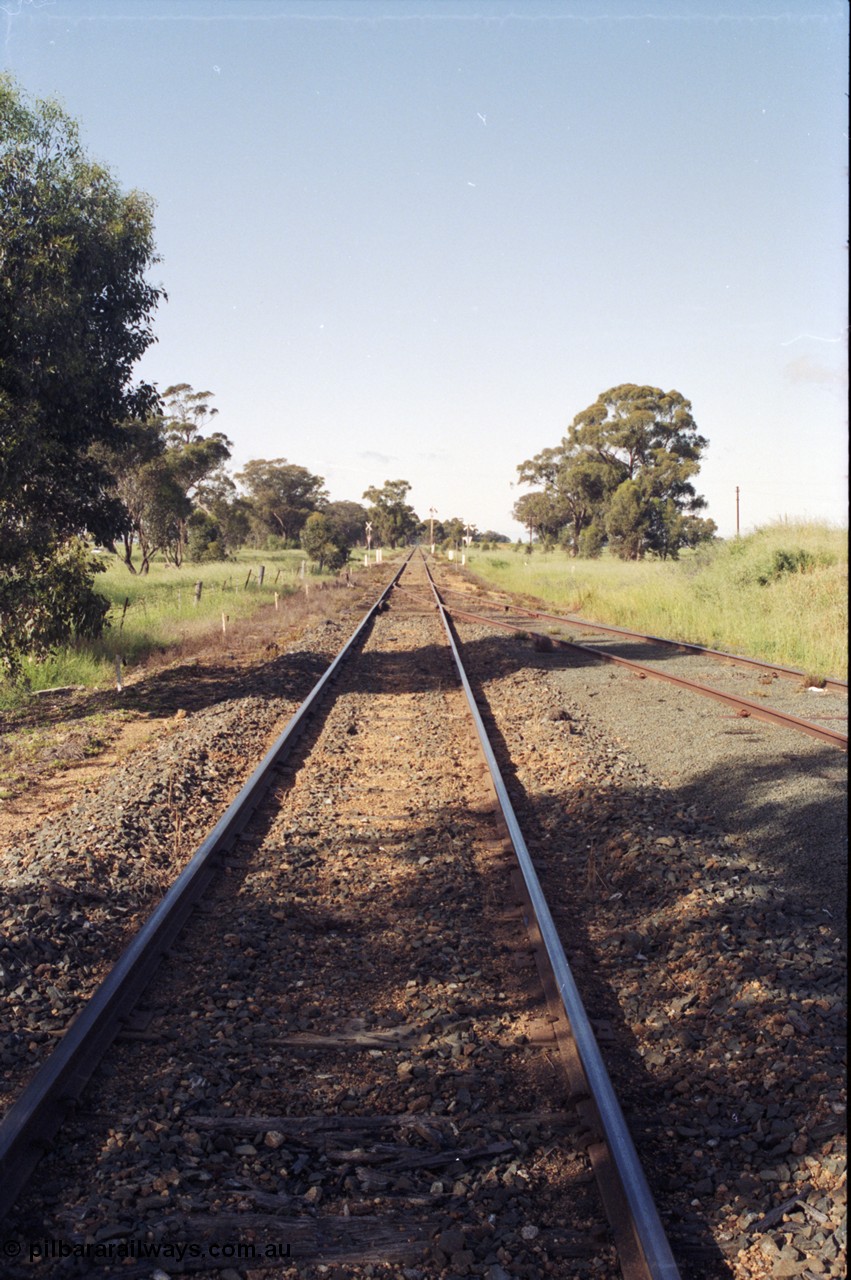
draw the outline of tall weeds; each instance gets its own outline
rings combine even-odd
[[[605,556],[598,560],[572,560],[563,553],[499,548],[495,553],[474,552],[468,561],[473,572],[505,590],[518,591],[543,599],[559,611],[748,655],[804,670],[807,674],[847,678],[847,532],[819,524],[779,524],[763,527],[751,535],[713,544],[676,562],[624,562]]]

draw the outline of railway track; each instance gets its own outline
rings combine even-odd
[[[481,756],[467,708],[477,717],[474,693],[466,681],[466,704],[437,609],[399,591],[385,595],[229,810],[2,1125],[0,1140],[10,1238],[32,1243],[13,1275],[88,1275],[150,1276],[152,1260],[204,1276],[241,1263],[249,1274],[380,1274],[523,1276],[679,1275],[489,745]],[[16,1195],[45,1143],[53,1146],[27,1191]],[[80,1099],[58,1136],[53,1134],[71,1096]],[[596,1169],[610,1221],[605,1221],[590,1169]]]
[[[449,606],[452,616],[470,623],[481,623],[517,633],[530,634],[538,647],[563,649],[580,659],[611,663],[641,679],[665,680],[685,691],[721,702],[743,719],[752,718],[803,733],[847,752],[848,691],[846,682],[831,678],[811,687],[804,672],[699,646],[522,607],[502,602],[493,595],[455,586],[447,593],[460,602]],[[506,615],[548,624],[546,629],[529,632],[527,622],[508,621]],[[477,602],[474,609],[464,605],[471,599]],[[581,642],[572,634],[576,630],[584,637]]]
[[[523,934],[507,846],[497,827],[436,616],[421,587],[395,590],[389,611],[378,614],[361,669],[339,667],[334,710],[305,719],[295,761],[272,771],[273,792],[219,858],[220,875],[161,970],[55,1142],[31,1183],[0,1230],[0,1243],[25,1250],[46,1240],[102,1255],[9,1259],[4,1276],[205,1274],[223,1280],[271,1275],[482,1276],[611,1276],[624,1264],[590,1181],[600,1129],[564,1076],[535,973],[536,951]],[[840,754],[825,744],[724,715],[709,727],[675,688],[614,679],[612,671],[476,623],[458,622],[469,680],[605,1056],[684,1276],[717,1280],[844,1275],[844,959],[834,909],[845,897],[836,863],[841,842],[831,819],[845,785]],[[0,992],[21,1047],[36,1057],[67,1018],[78,947],[55,951],[60,938],[101,936],[110,880],[68,873],[114,823],[128,831],[123,858],[158,860],[150,833],[174,848],[216,776],[227,782],[222,749],[199,750],[206,725],[238,725],[242,700],[215,719],[200,711],[169,732],[175,748],[129,763],[131,808],[99,810],[95,801],[38,837],[41,869],[21,897],[34,959],[26,978],[20,930],[0,939]],[[263,700],[284,680],[287,700],[321,660],[306,653],[283,654],[257,673]],[[673,781],[663,788],[638,762],[657,720],[672,747]],[[149,798],[173,787],[182,807],[170,832]],[[173,753],[184,740],[195,751],[189,776],[182,780]],[[132,1241],[161,1251],[115,1261],[115,1250]],[[713,771],[723,790],[724,808],[707,820]],[[699,783],[681,772],[695,732]],[[412,760],[403,745],[412,719],[419,739]],[[256,1255],[288,1244],[296,1258]],[[208,1251],[252,1247],[252,1259]],[[760,835],[764,814],[782,820]],[[629,706],[641,716],[630,737]]]

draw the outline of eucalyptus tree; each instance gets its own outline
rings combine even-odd
[[[219,411],[210,404],[213,392],[195,392],[189,384],[181,383],[168,387],[163,393],[165,412],[161,422],[161,428],[166,446],[164,460],[172,488],[181,495],[174,507],[175,534],[166,544],[170,556],[178,567],[182,562],[188,535],[188,519],[195,507],[220,496],[224,488],[233,487],[224,474],[224,465],[231,456],[232,442],[219,431],[204,436],[202,429]]]
[[[178,567],[183,561],[188,540],[190,516],[199,508],[218,522],[235,494],[235,486],[223,469],[230,456],[231,442],[220,431],[204,437],[198,426],[218,411],[207,409],[202,417],[188,416],[182,412],[191,389],[185,383],[164,392],[166,413],[124,423],[119,441],[109,449],[99,445],[97,451],[113,475],[113,491],[123,506],[126,518],[120,536],[123,561],[131,572],[138,572],[134,557],[139,552],[138,573],[147,574],[153,557],[161,553]]]
[[[466,528],[464,520],[460,517],[456,516],[447,518],[439,523],[440,543],[446,545],[450,545],[456,549],[462,547]]]
[[[331,520],[335,540],[339,546],[349,549],[365,542],[365,526],[368,518],[366,509],[362,504],[348,500],[336,500],[329,503],[323,507],[323,512]]]
[[[348,547],[343,544],[338,531],[331,516],[324,511],[315,511],[308,516],[300,533],[300,544],[310,558],[317,563],[320,571],[327,566],[332,569],[342,568],[348,560]]]
[[[553,542],[562,526],[562,521],[558,511],[557,497],[551,487],[543,490],[527,493],[520,496],[514,505],[513,516],[515,520],[526,528],[530,545],[535,537],[544,542]]]
[[[277,535],[290,545],[296,545],[308,516],[326,505],[328,496],[324,486],[324,478],[311,473],[304,467],[289,463],[284,457],[272,460],[260,459],[249,461],[236,478],[245,490],[259,530],[263,533]]]
[[[141,192],[124,193],[108,170],[85,155],[76,123],[53,101],[30,101],[10,77],[0,75],[0,638],[0,666],[17,670],[24,652],[40,654],[70,635],[100,625],[103,615],[91,597],[93,566],[83,550],[65,551],[66,540],[85,534],[105,543],[120,533],[127,516],[111,486],[103,455],[97,456],[92,446],[117,447],[123,420],[146,417],[159,407],[155,388],[132,379],[134,365],[153,341],[152,317],[163,290],[149,282],[148,271],[158,260],[153,241],[153,202]],[[68,600],[81,607],[65,609]]]
[[[621,558],[636,559],[648,552],[676,559],[681,547],[714,535],[715,525],[696,514],[706,508],[706,500],[697,494],[692,482],[708,442],[698,431],[690,402],[676,390],[665,392],[656,387],[623,384],[603,393],[595,403],[576,416],[567,434],[567,448],[576,449],[603,467],[608,493],[605,522],[610,545]]]
[[[374,540],[381,545],[396,547],[410,541],[421,527],[421,522],[414,509],[406,501],[411,485],[405,480],[386,480],[382,487],[372,486],[363,493],[363,497],[369,504],[368,517],[374,528]]]
[[[589,526],[611,492],[611,479],[604,464],[580,447],[564,441],[559,447],[546,449],[517,467],[520,483],[541,485],[541,489],[522,496],[515,507],[515,518],[535,531],[544,540],[560,540],[574,555],[579,553],[581,535]]]
[[[675,558],[683,546],[690,546],[715,535],[715,523],[698,515],[707,506],[692,484],[708,441],[698,431],[689,402],[678,392],[624,383],[601,394],[591,406],[576,415],[560,445],[543,451],[518,466],[520,483],[540,486],[517,502],[514,515],[544,539],[557,535],[576,555],[598,548],[603,538],[621,558],[634,559],[649,553]]]

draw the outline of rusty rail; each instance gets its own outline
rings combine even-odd
[[[552,975],[552,980],[568,1020],[579,1063],[605,1139],[605,1150],[595,1171],[611,1219],[613,1205],[624,1205],[628,1221],[613,1222],[624,1272],[630,1276],[644,1275],[652,1280],[679,1280],[679,1272],[623,1114],[616,1096],[513,807],[464,667],[445,605],[426,565],[429,577],[502,815],[523,877],[527,899]],[[626,1266],[624,1253],[631,1255]]]
[[[218,869],[220,858],[230,847],[274,782],[276,773],[342,665],[351,654],[375,614],[383,608],[410,558],[409,554],[350,637],[226,811],[66,1031],[56,1047],[0,1122],[0,1220],[8,1213],[58,1129],[68,1109],[77,1098],[156,971],[163,956],[180,931]]]
[[[521,616],[558,623],[562,626],[612,634],[632,640],[642,640],[674,648],[713,659],[775,673],[779,676],[803,681],[809,677],[807,672],[743,655],[717,650],[694,643],[630,630],[613,625],[580,619],[570,615],[557,615],[502,601],[491,605]],[[847,695],[848,683],[834,677],[826,677],[823,687]],[[454,595],[467,594],[450,588],[445,594]]]
[[[714,688],[625,658],[600,648],[587,646],[534,632],[503,620],[473,613],[466,610],[450,609],[452,617],[516,632],[524,631],[556,647],[575,651],[585,656],[623,666],[642,679],[648,677],[665,681],[685,690],[712,698],[736,709],[742,717],[751,717],[807,734],[847,752],[848,740],[847,735],[785,712],[764,706],[752,700]]]

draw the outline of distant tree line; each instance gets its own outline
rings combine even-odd
[[[102,563],[92,552],[92,542],[113,550],[132,573],[147,573],[156,555],[176,565],[225,559],[241,547],[299,547],[322,568],[341,567],[356,545],[393,548],[427,538],[447,548],[509,541],[492,530],[482,533],[458,517],[422,520],[409,502],[410,482],[400,478],[367,488],[360,501],[330,501],[324,478],[285,458],[249,460],[233,477],[226,471],[234,445],[218,427],[212,392],[177,382],[164,390],[132,380],[133,368],[154,340],[152,318],[165,290],[150,283],[149,272],[159,261],[153,241],[152,201],[141,192],[122,193],[110,172],[86,157],[75,124],[55,102],[30,102],[9,76],[0,76],[0,674],[16,675],[26,655],[40,656],[78,636],[97,636],[104,625],[109,603],[93,588]],[[544,545],[564,544],[574,555],[595,555],[606,545],[623,558],[669,557],[714,535],[715,524],[699,514],[706,504],[692,486],[707,441],[698,433],[689,402],[677,392],[627,384],[608,391],[575,418],[564,441],[519,465],[520,482],[534,487],[517,501],[513,514]]]
[[[113,549],[132,573],[147,573],[155,555],[177,565],[225,558],[241,545],[300,547],[322,567],[342,564],[358,541],[393,547],[418,537],[424,526],[407,500],[409,482],[397,479],[367,490],[362,503],[329,500],[323,478],[284,458],[250,460],[234,478],[226,470],[233,444],[216,426],[212,392],[178,382],[164,390],[132,379],[134,365],[155,340],[151,321],[165,290],[150,283],[149,272],[159,261],[153,238],[153,202],[141,192],[122,192],[110,172],[85,155],[76,124],[55,101],[30,101],[9,75],[0,75],[0,674],[16,675],[26,655],[40,657],[77,636],[96,637],[104,626],[109,603],[93,588],[103,560],[93,554],[92,543]]]

